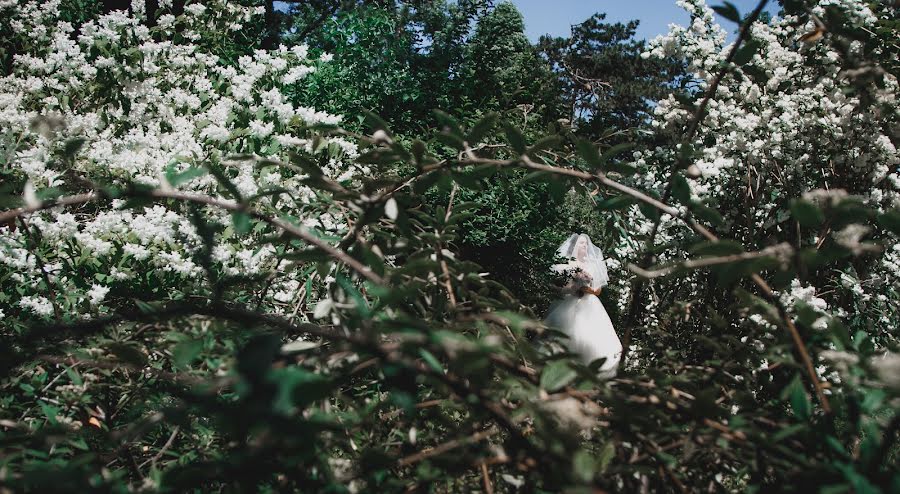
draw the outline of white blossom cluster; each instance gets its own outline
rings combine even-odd
[[[359,154],[354,143],[338,137],[313,138],[309,126],[338,124],[342,118],[291,103],[281,90],[299,83],[329,56],[312,59],[306,46],[252,52],[231,63],[200,42],[218,38],[212,34],[238,30],[262,10],[226,0],[192,3],[178,19],[166,12],[167,2],[159,2],[163,12],[153,30],[145,26],[143,1],[133,1],[132,14],[117,10],[76,27],[56,17],[59,1],[0,1],[0,17],[11,19],[13,33],[24,40],[25,49],[15,55],[12,73],[0,79],[0,129],[15,146],[7,149],[10,171],[26,181],[26,202],[35,200],[34,189],[133,183],[171,189],[169,178],[193,168],[219,167],[245,199],[278,186],[291,198],[276,203],[267,197],[258,200],[275,214],[335,233],[343,228],[337,216],[321,207],[313,190],[300,183],[305,176],[284,166],[260,166],[261,160],[287,162],[289,151],[325,156],[325,174],[339,181],[351,180],[360,171],[348,163]],[[114,200],[111,209],[58,208],[29,216],[28,223],[41,232],[42,274],[31,241],[23,228],[0,227],[0,271],[9,273],[17,288],[0,300],[5,316],[23,312],[47,318],[54,312],[48,289],[37,290],[46,276],[61,304],[77,312],[101,309],[122,282],[159,283],[183,290],[201,281],[202,270],[193,259],[202,243],[188,214],[159,205],[131,208],[124,201]],[[208,220],[228,227],[212,256],[226,275],[252,275],[274,267],[275,248],[258,246],[253,237],[267,232],[235,235],[228,213],[207,209]],[[221,186],[211,174],[200,174],[174,186],[181,189],[222,198]],[[279,301],[290,301],[301,283],[288,279],[274,284],[271,291]]]
[[[873,203],[889,207],[900,207],[900,157],[890,137],[889,123],[897,120],[897,80],[885,76],[886,87],[878,93],[880,105],[864,106],[858,96],[848,95],[845,90],[848,76],[842,70],[842,55],[825,43],[806,45],[797,41],[804,33],[813,29],[814,25],[796,26],[798,19],[790,17],[776,19],[770,24],[754,23],[750,39],[762,45],[750,61],[727,76],[710,101],[696,141],[704,144],[695,163],[702,176],[689,181],[695,199],[719,198],[738,192],[757,203],[775,204],[768,193],[796,185],[801,193],[821,185],[831,189],[848,183],[859,184],[851,193],[865,193]],[[700,0],[681,0],[680,4],[696,15],[690,28],[674,27],[670,33],[651,41],[646,57],[673,56],[684,59],[703,90],[722,65],[732,45],[725,45],[724,30],[714,22],[711,10]],[[653,126],[679,132],[692,116],[673,96],[660,102],[655,111]],[[846,10],[849,18],[867,27],[876,20],[863,1],[821,1],[819,6],[836,5]],[[755,210],[757,220],[762,226],[779,218],[770,218],[767,206]],[[638,162],[652,161],[656,156],[638,155]]]
[[[736,238],[749,249],[763,249],[767,244],[753,244],[763,238],[792,238],[795,226],[789,206],[791,201],[802,197],[829,207],[848,197],[857,198],[867,206],[882,212],[900,207],[900,155],[897,150],[895,130],[900,118],[897,80],[888,73],[878,73],[881,85],[869,85],[870,92],[852,91],[860,70],[876,70],[857,61],[864,47],[858,39],[832,43],[828,32],[824,39],[805,42],[800,39],[817,28],[812,19],[805,24],[792,15],[752,24],[748,43],[758,44],[758,49],[744,65],[733,65],[714,92],[692,142],[695,151],[687,177],[690,199],[713,207],[723,215],[725,238]],[[826,325],[825,312],[841,317],[865,307],[869,319],[896,329],[896,286],[900,286],[900,247],[894,246],[879,254],[864,240],[873,231],[859,224],[835,231],[805,232],[804,247],[814,246],[826,236],[856,255],[878,255],[867,273],[836,273],[827,286],[816,287],[796,279],[780,298],[790,306],[800,300],[823,314],[816,327]],[[693,16],[689,27],[671,26],[670,32],[651,41],[643,57],[672,57],[685,63],[698,94],[704,93],[723,66],[732,46],[704,0],[681,0],[677,3]],[[634,162],[644,173],[636,179],[641,188],[662,192],[675,165],[679,147],[666,146],[634,153]],[[851,26],[863,33],[876,31],[877,14],[863,0],[820,0],[810,13],[824,19],[828,7],[840,9]],[[657,104],[651,123],[660,133],[683,136],[694,114],[672,95]],[[656,243],[665,244],[692,234],[684,224],[664,214]],[[634,208],[627,213],[643,239],[652,224]],[[669,250],[660,262],[687,255]],[[621,259],[635,258],[633,253],[622,252]],[[830,204],[822,204],[819,196],[825,197]]]

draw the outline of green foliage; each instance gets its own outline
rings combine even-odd
[[[551,66],[560,89],[556,95],[562,116],[569,120],[580,135],[595,139],[612,131],[622,133],[630,129],[642,127],[652,107],[652,102],[669,95],[675,86],[683,80],[684,68],[674,60],[663,61],[641,58],[646,43],[633,39],[639,22],[607,23],[605,14],[598,13],[581,23],[572,26],[571,35],[567,38],[543,36],[538,43],[539,52]]]
[[[341,13],[334,18],[328,20],[306,40],[322,51],[335,55],[334,63],[328,64],[310,76],[297,97],[312,107],[325,109],[336,114],[362,115],[364,111],[372,111],[388,119],[396,126],[409,127],[421,117],[424,95],[413,65],[416,40],[403,24],[397,13],[387,8],[375,6],[365,6]]]

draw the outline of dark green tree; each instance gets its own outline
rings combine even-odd
[[[625,23],[605,23],[606,14],[597,13],[582,23],[572,27],[571,35],[567,38],[543,36],[537,44],[541,53],[552,66],[562,89],[560,96],[567,117],[583,136],[599,137],[607,128],[626,129],[638,127],[644,122],[655,100],[668,95],[684,73],[683,67],[673,61],[661,61],[641,58],[645,42],[633,39],[639,22],[635,20]]]
[[[512,3],[503,2],[480,18],[468,45],[464,64],[465,86],[469,91],[468,102],[477,108],[505,110],[515,108],[526,114],[533,114],[545,120],[557,114],[554,107],[556,90],[549,64],[541,59],[525,35],[525,28],[523,16]]]
[[[319,71],[302,84],[303,92],[297,96],[311,106],[346,115],[362,115],[364,111],[373,111],[400,128],[407,128],[420,116],[423,93],[414,74],[412,65],[416,39],[403,23],[403,17],[393,9],[376,6],[360,6],[354,9],[345,11],[326,21],[313,33],[303,36],[315,49],[334,55],[336,61],[321,65]],[[291,43],[302,43],[299,36],[294,39],[288,38]]]

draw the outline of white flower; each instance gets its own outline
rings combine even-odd
[[[198,16],[202,14],[206,11],[206,7],[200,3],[192,3],[184,7],[185,11],[195,16]]]
[[[330,299],[325,299],[320,301],[316,304],[313,316],[314,319],[322,319],[326,317],[330,313],[333,306],[333,301]]]
[[[249,127],[252,134],[258,136],[256,137],[264,138],[268,136],[273,132],[274,128],[274,124],[271,122],[265,122],[258,120],[254,120],[249,123]]]
[[[38,316],[47,317],[54,313],[54,309],[52,303],[46,298],[42,296],[25,296],[19,301],[19,305],[24,308],[28,309]]]
[[[109,287],[96,284],[94,284],[87,294],[91,305],[96,306],[100,304],[104,300],[110,289]]]

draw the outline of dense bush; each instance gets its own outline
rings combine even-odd
[[[334,84],[371,65],[336,66],[326,42],[359,61],[377,39],[351,43],[344,29],[383,34],[398,20],[375,5],[350,11],[348,24],[322,24],[315,47],[291,43],[268,50],[234,42],[244,23],[259,26],[267,9],[220,1],[187,4],[177,17],[162,0],[149,23],[139,0],[126,12],[92,13],[56,2],[0,2],[3,49],[12,64],[0,80],[2,202],[0,217],[0,489],[12,491],[503,491],[753,491],[900,492],[897,453],[900,360],[896,327],[900,262],[900,179],[896,149],[897,91],[891,36],[897,8],[851,0],[785,1],[781,17],[759,22],[762,5],[745,18],[728,5],[717,10],[743,27],[732,46],[701,0],[684,1],[693,23],[648,44],[647,64],[687,68],[687,89],[657,103],[648,125],[653,138],[612,146],[590,121],[556,122],[553,108],[529,122],[515,106],[547,88],[512,89],[541,58],[521,42],[521,19],[509,4],[487,9],[466,53],[480,63],[463,75],[494,91],[476,111],[462,89],[441,93],[459,106],[425,116],[415,103],[402,107],[400,132],[347,97],[386,102],[374,77],[348,89]],[[613,283],[602,296],[630,352],[617,378],[602,383],[563,352],[558,335],[538,322],[553,293],[548,270],[557,241],[575,228],[595,235],[607,256]],[[402,95],[412,90],[406,62],[389,66]],[[305,106],[331,95],[344,117]],[[454,8],[437,1],[421,14],[432,23]],[[391,60],[415,44],[400,36],[387,44]],[[495,47],[516,64],[485,67]],[[507,33],[505,45],[488,42],[492,28]],[[642,125],[641,106],[625,125]]]

